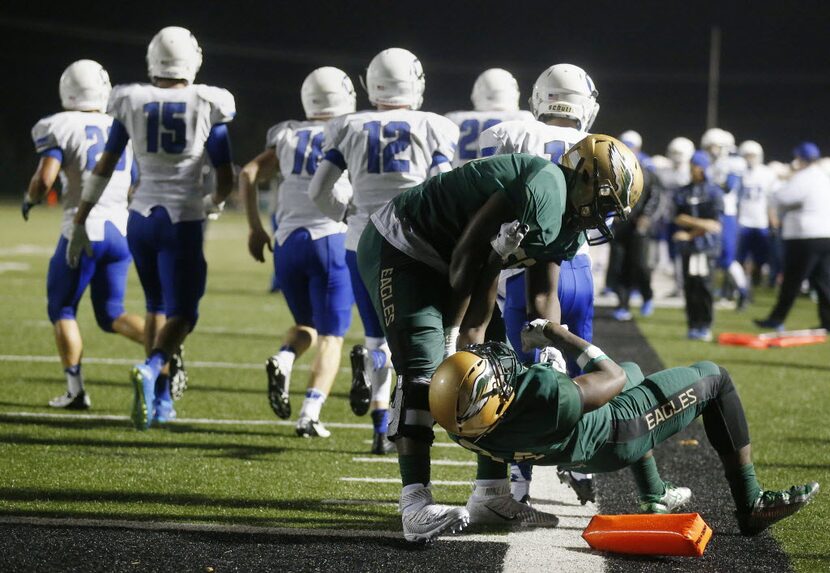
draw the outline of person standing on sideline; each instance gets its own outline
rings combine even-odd
[[[713,277],[714,267],[720,248],[721,216],[723,208],[723,193],[720,187],[709,181],[705,171],[710,165],[709,155],[702,151],[696,151],[692,158],[691,183],[679,189],[675,194],[672,221],[676,228],[672,238],[682,259],[683,279],[689,340],[708,341],[712,340],[711,327],[713,320]]]
[[[753,321],[759,327],[783,330],[783,324],[805,279],[809,279],[817,292],[820,327],[830,330],[830,222],[830,176],[819,166],[820,151],[816,144],[804,141],[794,149],[794,173],[788,182],[774,194],[773,200],[780,214],[781,231],[784,247],[783,279],[774,308],[766,319]]]

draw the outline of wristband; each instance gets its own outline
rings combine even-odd
[[[596,364],[602,361],[611,359],[604,353],[596,358],[591,359],[586,363],[585,367],[582,368],[583,372],[590,372],[595,370]]]
[[[579,367],[584,370],[585,366],[590,362],[602,356],[605,356],[605,353],[599,348],[593,345],[589,345],[588,347],[584,349],[582,353],[578,356],[576,360]]]
[[[450,355],[456,352],[457,346],[457,340],[459,336],[460,331],[460,327],[452,326],[444,329],[444,333],[445,355]]]
[[[83,184],[81,195],[81,199],[86,202],[95,205],[103,193],[108,183],[110,178],[98,175],[93,173],[88,175]]]

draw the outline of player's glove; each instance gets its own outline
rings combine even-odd
[[[66,259],[67,263],[70,268],[77,268],[83,252],[90,257],[93,255],[92,245],[88,237],[84,224],[73,224],[70,230],[70,235],[66,250]]]
[[[522,240],[523,240],[529,229],[528,225],[519,223],[519,221],[514,221],[502,225],[497,235],[491,240],[491,244],[495,252],[503,259],[513,254],[517,251]]]
[[[213,193],[204,196],[203,202],[205,213],[208,218],[212,220],[216,220],[223,211],[225,204],[224,200],[218,204],[215,203],[213,197]]]
[[[549,346],[551,341],[544,333],[545,328],[550,321],[543,319],[537,319],[525,324],[521,332],[522,350],[525,352],[529,352],[537,348],[543,348]],[[567,330],[567,326],[563,325],[561,326]]]
[[[21,207],[21,211],[24,221],[28,221],[29,216],[29,212],[34,206],[39,204],[41,202],[34,202],[30,200],[28,193],[26,193],[22,202]]]
[[[459,327],[446,327],[444,330],[444,353],[443,358],[445,359],[456,352],[457,352],[457,340],[459,336]]]
[[[540,363],[549,363],[553,369],[563,373],[567,373],[567,365],[563,354],[556,348],[552,346],[546,346],[540,349],[539,360]]]

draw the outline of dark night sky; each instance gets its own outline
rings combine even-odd
[[[697,142],[705,127],[709,31],[713,23],[723,28],[719,125],[734,132],[738,140],[756,138],[766,147],[768,158],[788,160],[791,147],[801,139],[813,139],[824,149],[830,149],[830,3],[823,1],[705,3],[678,1],[618,2],[458,1],[430,2],[354,1],[280,2],[89,2],[82,3],[6,0],[0,10],[0,59],[4,76],[0,117],[0,193],[20,193],[36,162],[28,131],[40,117],[59,110],[58,79],[65,66],[79,58],[95,58],[107,68],[114,84],[146,80],[145,48],[155,31],[168,24],[189,27],[203,47],[204,63],[196,81],[228,88],[237,97],[238,115],[232,126],[236,162],[244,162],[260,151],[266,128],[279,121],[302,116],[298,87],[307,73],[320,65],[335,65],[345,70],[356,83],[374,53],[391,46],[407,47],[422,59],[427,79],[424,109],[441,113],[469,107],[470,88],[479,71],[494,66],[509,68],[519,80],[524,102],[537,75],[550,64],[567,62],[582,66],[591,74],[599,90],[601,109],[594,131],[615,134],[629,127],[642,132],[646,152],[661,153],[672,136],[685,135]],[[369,106],[363,91],[358,87],[358,108]]]

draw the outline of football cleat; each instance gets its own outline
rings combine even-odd
[[[134,390],[134,397],[131,415],[131,419],[135,428],[139,430],[145,430],[149,428],[153,415],[152,411],[155,397],[155,380],[150,369],[145,365],[141,364],[136,366],[132,369],[131,376],[131,380]]]
[[[154,408],[152,422],[159,424],[164,424],[172,421],[176,419],[177,415],[176,411],[174,407],[173,401],[156,398],[153,404]]]
[[[640,311],[641,316],[645,317],[649,317],[653,315],[654,311],[654,303],[653,299],[650,299],[643,301],[641,306]]]
[[[641,513],[660,514],[666,514],[671,513],[688,503],[692,496],[690,488],[672,486],[669,482],[665,482],[665,490],[663,496],[649,496],[642,498],[639,505]]]
[[[756,500],[751,510],[746,513],[736,512],[741,534],[747,536],[757,535],[774,523],[795,513],[804,507],[818,493],[820,486],[815,481],[802,486],[795,486],[783,491],[763,491]]]
[[[49,406],[55,408],[60,408],[72,410],[80,410],[89,409],[91,406],[91,400],[84,390],[73,396],[70,391],[49,401]]]
[[[771,319],[753,319],[754,324],[760,328],[771,329],[777,332],[781,332],[784,330],[784,326],[783,322],[779,322]]]
[[[577,478],[572,471],[562,470],[557,469],[557,475],[561,483],[565,484],[572,488],[576,494],[578,499],[583,506],[590,502],[596,502],[596,492],[593,478],[589,477],[581,478]]]
[[[624,322],[625,321],[631,321],[633,317],[632,313],[628,309],[622,308],[617,308],[613,313],[613,318],[618,321]]]
[[[387,433],[375,432],[373,436],[371,453],[377,455],[383,455],[396,452],[398,451],[394,443],[387,439]]]
[[[277,416],[282,419],[288,419],[291,414],[291,408],[288,391],[287,377],[283,371],[276,355],[269,358],[266,362],[266,371],[268,379],[268,395],[269,403],[272,409]]]
[[[510,492],[509,482],[505,480],[503,484],[498,486],[484,487],[476,485],[471,496],[466,504],[466,508],[470,516],[470,523],[477,525],[501,525],[531,527],[556,527],[560,521],[555,515],[542,512],[535,509],[529,505],[515,500]]]
[[[369,377],[369,373],[366,365],[369,355],[368,350],[362,345],[356,345],[351,349],[350,358],[352,373],[352,383],[349,395],[349,400],[351,408],[354,414],[358,416],[364,416],[368,411],[371,399],[371,383]]]
[[[331,434],[319,420],[313,420],[312,418],[303,416],[298,419],[295,429],[297,436],[305,438],[317,437],[328,438]]]
[[[424,486],[401,496],[398,509],[402,512],[402,523],[404,536],[407,541],[418,543],[429,543],[439,536],[447,532],[456,533],[464,529],[470,522],[470,515],[465,508],[438,504],[434,503],[429,486]]]
[[[183,359],[184,349],[181,345],[177,352],[171,355],[169,363],[170,393],[174,401],[180,400],[187,387],[189,379]]]

